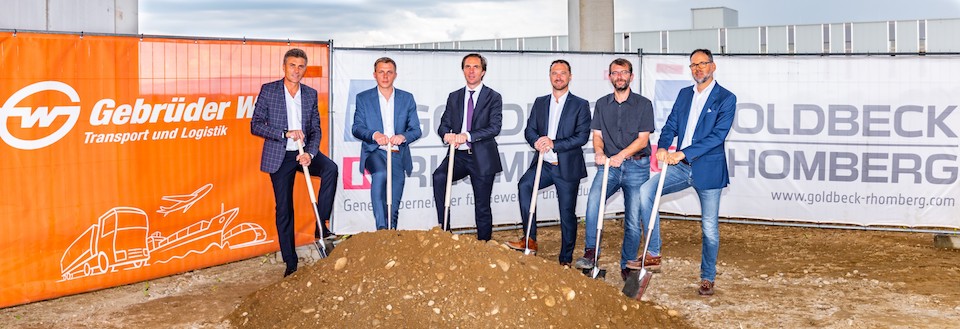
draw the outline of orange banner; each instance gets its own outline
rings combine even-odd
[[[18,304],[141,281],[260,255],[278,250],[272,189],[268,174],[258,171],[263,140],[250,134],[250,119],[261,84],[282,78],[282,56],[288,48],[301,48],[308,54],[310,69],[302,82],[318,90],[321,122],[327,122],[329,83],[329,46],[321,42],[282,42],[48,34],[22,33],[0,33],[0,216],[0,307]],[[298,184],[295,189],[298,244],[312,241],[314,222],[305,185]]]

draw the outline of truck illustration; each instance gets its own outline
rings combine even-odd
[[[92,225],[73,242],[66,250],[61,259],[61,275],[64,280],[70,280],[75,278],[106,273],[123,269],[138,268],[146,264],[150,257],[150,253],[147,247],[148,221],[147,213],[139,209],[130,207],[115,207],[102,214],[96,223]]]

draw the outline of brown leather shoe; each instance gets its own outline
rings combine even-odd
[[[627,278],[632,270],[633,269],[628,268],[624,268],[622,269],[621,270],[621,277],[624,282],[626,282]]]
[[[505,243],[509,248],[516,250],[523,251],[529,247],[532,253],[537,253],[538,247],[536,241],[532,239],[522,238],[516,241],[509,241]]]
[[[714,282],[713,282],[706,280],[702,280],[698,289],[698,294],[701,296],[710,296],[714,295]]]
[[[640,259],[636,260],[630,260],[626,262],[626,267],[632,269],[639,270],[644,266],[649,272],[660,273],[661,271],[661,256],[652,256],[648,253],[644,261],[643,265],[642,267]]]

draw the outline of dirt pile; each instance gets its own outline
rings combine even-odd
[[[382,231],[356,235],[341,244],[329,257],[311,266],[302,268],[291,276],[250,295],[227,318],[233,326],[244,328],[346,328],[354,327],[439,328],[585,328],[589,327],[608,328],[634,327],[683,328],[690,327],[674,312],[653,304],[631,300],[623,296],[616,287],[585,277],[578,270],[567,269],[545,259],[506,249],[496,242],[482,243],[470,235],[459,236],[437,230],[425,231]]]

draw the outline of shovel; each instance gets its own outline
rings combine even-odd
[[[625,282],[622,292],[629,297],[640,300],[647,287],[652,279],[653,273],[649,271],[642,265],[640,271],[631,271]],[[654,202],[650,216],[649,223],[647,227],[646,240],[642,254],[641,260],[641,264],[645,264],[645,259],[654,227],[658,219],[657,215],[659,210],[660,201],[662,194],[668,166],[665,162],[661,171]]]
[[[388,141],[386,145],[387,146],[386,159],[386,174],[387,178],[386,183],[386,190],[387,206],[386,204],[387,214],[386,218],[388,226],[388,229],[393,229],[392,224],[392,159],[392,144]]]
[[[302,165],[308,191],[312,204],[312,208],[315,215],[317,228],[321,232],[323,232],[323,223],[320,218],[317,208],[317,200],[315,196],[308,165]],[[315,246],[317,247],[320,258],[325,258],[328,256],[325,243],[322,238],[314,241]],[[303,145],[302,140],[298,140],[299,153],[300,155],[304,154]]]
[[[542,170],[544,153],[539,151],[535,178],[533,186],[534,186],[532,194],[530,208],[528,217],[527,228],[524,241],[523,242],[525,246],[524,252],[525,256],[535,252],[529,249],[530,232],[532,228],[532,225],[535,225],[535,215],[540,179]]]
[[[594,279],[599,278],[605,278],[606,270],[601,270],[598,265],[599,256],[601,248],[600,248],[605,207],[607,196],[607,187],[610,159],[607,158],[604,165],[604,170],[601,187],[601,198],[599,206],[597,228],[594,261],[594,267],[591,269],[584,269],[583,273]]]
[[[449,224],[449,220],[451,197],[451,191],[453,176],[453,171],[455,152],[455,146],[451,143],[449,148],[448,163],[445,200],[444,220],[442,229],[447,231]]]

